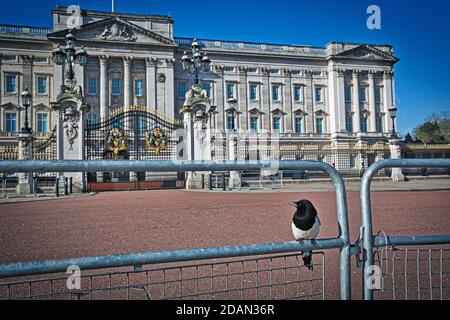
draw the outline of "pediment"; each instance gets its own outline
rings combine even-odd
[[[375,60],[379,60],[395,62],[399,61],[399,59],[392,55],[382,51],[369,45],[361,45],[354,48],[340,53],[333,56],[333,58],[350,58],[354,59]]]
[[[33,108],[37,110],[48,110],[49,108],[48,106],[42,103],[40,103],[33,106]]]
[[[9,110],[17,110],[21,108],[17,105],[13,103],[9,102],[7,103],[6,103],[2,105],[1,106],[1,107],[6,109]]]
[[[319,109],[315,111],[315,115],[318,116],[326,116],[329,114],[322,109]]]
[[[294,115],[299,116],[304,116],[309,114],[300,108],[299,108],[293,111]]]
[[[260,115],[265,113],[263,112],[258,108],[254,107],[256,108],[253,108],[247,111],[251,114],[256,114]]]
[[[286,112],[279,108],[278,108],[271,110],[272,115],[273,114],[284,115],[288,114]]]
[[[84,41],[109,42],[124,43],[132,43],[160,45],[176,45],[176,43],[172,40],[155,32],[146,29],[118,17],[113,17],[97,21],[83,25],[78,29],[73,29],[72,33],[78,41]],[[63,39],[70,30],[66,29],[48,35],[48,39]]]

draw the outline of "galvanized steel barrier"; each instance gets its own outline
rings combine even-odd
[[[443,265],[444,261],[450,261],[449,250],[443,249],[394,249],[394,246],[406,246],[443,245],[450,244],[450,234],[442,235],[408,236],[373,235],[371,202],[370,193],[370,186],[373,178],[379,170],[386,168],[450,168],[450,159],[391,159],[377,162],[369,167],[362,178],[360,195],[362,222],[360,240],[363,244],[363,298],[371,301],[374,297],[374,290],[370,285],[373,279],[374,273],[373,267],[375,262],[375,248],[382,247],[391,248],[381,250],[379,262],[381,266],[387,262],[391,262],[393,270],[390,273],[393,299],[395,299],[395,277],[399,275],[395,270],[395,263],[401,262],[404,268],[401,274],[405,291],[404,298],[408,299],[408,277],[412,276],[416,277],[418,295],[414,297],[419,299],[424,280],[420,278],[421,274],[420,269],[420,264],[424,259],[420,257],[423,252],[428,255],[425,262],[428,266],[427,279],[427,290],[429,290],[429,297],[433,299],[433,290],[437,289],[441,298],[444,287],[443,282],[443,277],[450,278],[450,274],[443,271]],[[408,262],[415,261],[415,271],[412,275],[408,270]],[[433,273],[432,268],[433,261],[437,261],[439,272]],[[439,283],[437,286],[432,278],[437,275],[439,278]],[[415,259],[411,259],[411,253],[416,254]],[[387,257],[390,250],[392,258]],[[408,252],[410,255],[408,259]]]
[[[0,278],[25,277],[35,275],[42,275],[66,272],[68,267],[74,265],[78,266],[81,270],[86,269],[120,268],[126,266],[134,266],[137,273],[141,270],[143,265],[154,265],[158,264],[216,259],[224,259],[248,256],[276,255],[268,258],[270,270],[274,268],[272,264],[277,254],[295,253],[292,258],[298,261],[298,252],[308,250],[322,250],[335,248],[340,249],[340,298],[346,300],[351,299],[351,268],[350,263],[351,249],[348,224],[346,190],[342,177],[333,167],[323,162],[301,161],[280,161],[275,163],[268,161],[229,161],[221,162],[211,161],[203,162],[181,161],[110,161],[106,160],[79,161],[0,161],[0,172],[85,172],[130,171],[140,172],[157,171],[227,171],[258,170],[270,168],[275,164],[281,170],[316,170],[328,173],[336,189],[336,196],[338,229],[336,238],[319,239],[315,241],[268,243],[264,243],[196,249],[185,249],[154,252],[136,253],[91,257],[13,263],[0,265]],[[123,273],[127,279],[127,298],[131,286],[128,272]],[[278,269],[286,270],[293,267],[287,267],[285,255],[284,264]],[[256,263],[256,273],[258,271],[260,259],[253,259]],[[199,277],[197,265],[195,278],[198,286]],[[213,279],[214,265],[208,278]],[[224,264],[228,271],[231,261]],[[176,266],[172,269],[181,271],[180,267]],[[317,265],[324,267],[324,260]],[[31,298],[31,284],[29,284],[29,294]],[[163,273],[165,278],[167,267]],[[181,281],[177,278],[171,281]],[[111,289],[111,279],[108,285]],[[153,269],[152,272],[162,269]],[[54,283],[51,283],[51,291]],[[311,277],[309,281],[315,280]]]

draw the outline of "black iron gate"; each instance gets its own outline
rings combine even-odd
[[[104,159],[115,160],[176,160],[180,155],[177,146],[181,141],[180,135],[176,134],[175,130],[182,128],[182,121],[166,119],[155,113],[149,112],[142,108],[136,108],[129,111],[121,112],[100,123],[87,122],[85,132],[85,157],[89,160],[100,160]],[[184,173],[172,172],[98,172],[87,174],[87,187],[89,191],[106,191],[152,189],[169,188],[184,188]]]

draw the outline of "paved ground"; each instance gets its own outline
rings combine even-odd
[[[193,247],[199,247],[261,242],[291,240],[290,220],[292,215],[292,209],[286,202],[302,198],[310,199],[317,206],[323,225],[321,237],[334,237],[337,233],[334,193],[325,192],[267,193],[237,193],[191,192],[180,190],[167,191],[146,191],[103,193],[89,197],[21,203],[0,204],[0,263],[39,259],[61,258]],[[374,231],[382,230],[389,234],[403,235],[448,233],[450,229],[450,191],[424,191],[420,192],[373,192]],[[355,241],[359,231],[359,193],[349,192],[348,197],[351,238]],[[327,256],[328,277],[327,284],[327,298],[337,297],[337,272],[337,256],[335,251]],[[355,287],[359,285],[359,272],[354,267]]]

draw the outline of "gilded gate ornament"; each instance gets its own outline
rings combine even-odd
[[[106,150],[113,153],[115,159],[117,160],[120,153],[123,152],[127,151],[127,142],[125,136],[125,135],[122,131],[117,128],[113,128],[108,134],[107,136],[106,143]]]
[[[153,151],[154,151],[158,154],[162,151],[166,149],[168,145],[168,138],[166,133],[156,126],[153,130],[150,130],[146,132],[146,143],[148,150]]]

